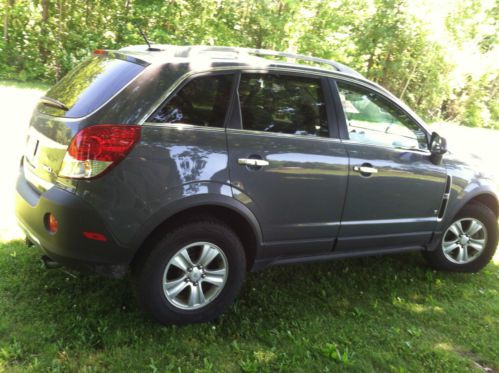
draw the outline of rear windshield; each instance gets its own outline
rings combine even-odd
[[[49,105],[40,104],[38,110],[44,113],[55,116],[72,117],[83,117],[93,112],[108,100],[128,83],[132,79],[140,73],[145,67],[140,64],[124,60],[102,56],[95,56],[84,62],[71,71],[53,87],[46,93],[46,97],[56,100],[65,106],[68,110],[59,108]]]

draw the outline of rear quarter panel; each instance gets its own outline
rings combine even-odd
[[[141,140],[127,157],[112,170],[100,178],[80,181],[76,192],[96,209],[104,219],[121,244],[125,246],[139,246],[146,233],[150,231],[165,218],[165,211],[173,202],[197,195],[205,195],[207,201],[211,195],[233,196],[228,181],[226,137],[223,129],[201,127],[185,125],[152,125],[145,123],[142,128]]]

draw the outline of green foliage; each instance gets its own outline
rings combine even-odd
[[[384,86],[405,101],[426,119],[451,119],[467,125],[499,128],[497,81],[498,62],[499,4],[495,0],[422,1],[417,3],[406,0],[183,0],[118,0],[96,1],[30,0],[1,0],[0,17],[4,21],[3,36],[0,40],[0,79],[13,79],[21,81],[39,81],[54,83],[97,48],[115,49],[132,44],[144,44],[135,25],[140,25],[155,43],[228,45],[285,50],[338,60],[357,69],[367,77]]]

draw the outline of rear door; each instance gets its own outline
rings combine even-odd
[[[347,137],[344,142],[350,158],[350,164],[348,188],[337,249],[342,250],[387,248],[391,247],[420,247],[429,241],[436,224],[446,182],[446,170],[444,166],[433,164],[430,160],[427,133],[414,119],[394,102],[380,93],[363,86],[341,81],[337,81],[339,95]]]
[[[240,106],[235,108],[227,131],[230,177],[235,197],[248,206],[255,214],[260,222],[266,247],[265,251],[267,256],[290,255],[309,255],[331,250],[337,234],[346,191],[348,160],[345,148],[337,137],[337,124],[334,120],[327,80],[319,77],[271,72],[265,73],[248,73],[242,72],[238,88],[238,95]]]

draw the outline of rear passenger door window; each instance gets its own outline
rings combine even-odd
[[[282,133],[295,135],[329,137],[325,100],[320,79],[305,77],[280,75],[276,74],[242,74],[239,86],[239,94],[243,129],[257,131]]]
[[[200,77],[192,79],[179,90],[164,104],[154,113],[148,121],[156,123],[178,123],[195,125],[209,127],[224,127],[225,119],[230,100],[233,78],[234,74],[225,74],[223,75],[213,75]]]

